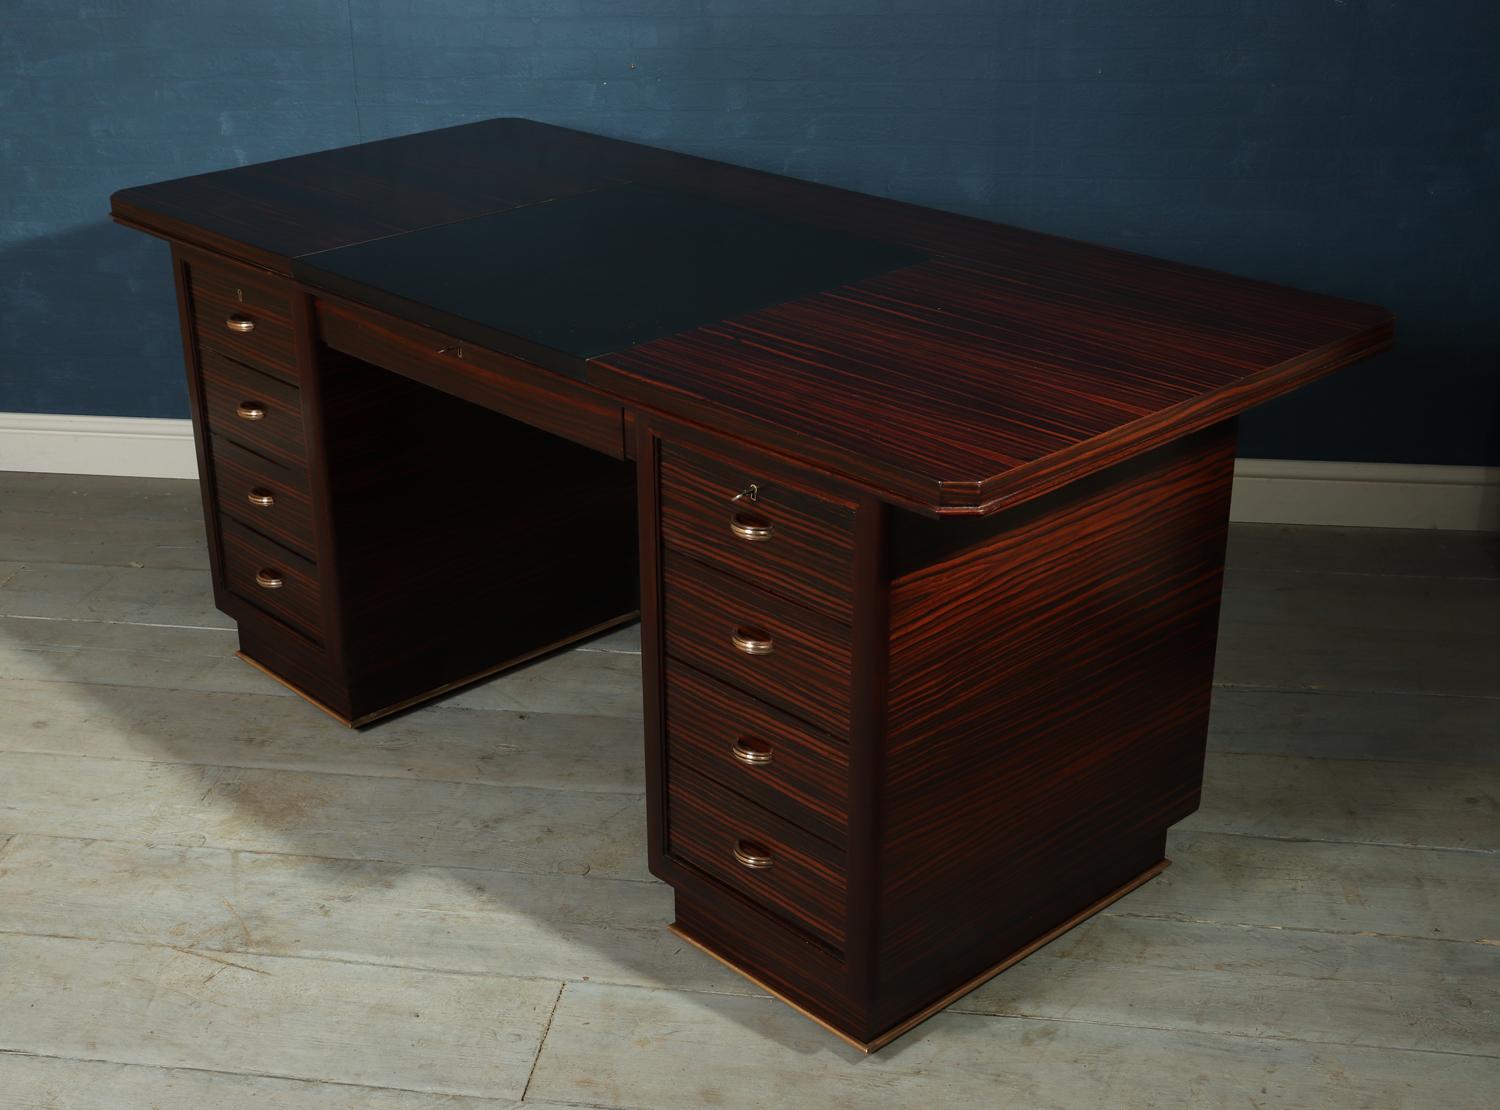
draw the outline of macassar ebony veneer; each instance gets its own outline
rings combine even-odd
[[[1393,322],[1384,310],[526,121],[496,120],[120,191],[114,219],[171,241],[216,602],[238,622],[242,656],[350,725],[362,725],[640,615],[649,863],[676,891],[676,931],[861,1048],[874,1049],[1164,868],[1166,830],[1198,805],[1238,413],[1389,345]]]

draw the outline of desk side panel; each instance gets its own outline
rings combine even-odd
[[[982,972],[1132,878],[1161,858],[1165,829],[1197,807],[1207,727],[1234,448],[1233,424],[1223,424],[990,520],[933,522],[901,514],[893,518],[889,707],[882,813],[878,1025],[894,1023]]]

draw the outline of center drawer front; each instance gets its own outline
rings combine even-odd
[[[707,776],[840,846],[847,841],[848,759],[846,748],[808,727],[678,663],[666,668],[666,713],[669,759]]]
[[[189,265],[188,280],[194,328],[200,348],[212,348],[288,382],[297,381],[297,367],[289,290],[269,278],[252,271],[194,262]]]
[[[220,511],[234,517],[255,530],[308,557],[316,551],[310,500],[306,491],[306,471],[278,466],[218,436],[212,439],[212,462],[216,499]]]
[[[306,451],[299,393],[297,389],[240,364],[212,350],[204,350],[200,362],[203,401],[210,432],[229,438],[287,467],[301,467],[305,463]]]
[[[668,442],[662,445],[660,463],[660,513],[664,543],[768,590],[806,604],[844,623],[851,622],[853,598],[853,536],[855,505],[774,480],[751,464],[733,463]]]
[[[680,763],[669,764],[668,850],[670,854],[789,919],[838,948],[845,939],[847,883],[845,853],[712,782]],[[761,867],[746,866],[745,859],[766,864]]]
[[[321,591],[315,564],[228,518],[221,520],[224,582],[230,592],[270,614],[310,638],[321,641]],[[281,585],[273,587],[269,584],[278,581]]]
[[[851,653],[849,628],[724,575],[669,550],[663,557],[663,610],[666,653],[820,727],[837,738],[847,735],[850,719]]]
[[[625,458],[624,409],[596,391],[551,371],[367,308],[319,297],[314,304],[321,340],[331,348],[519,420],[530,425],[617,458]]]

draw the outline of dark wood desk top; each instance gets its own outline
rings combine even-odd
[[[501,119],[123,190],[111,200],[118,221],[315,284],[315,254],[628,183],[686,191],[781,222],[797,222],[915,252],[910,265],[819,276],[818,289],[751,310],[731,297],[730,315],[618,350],[551,364],[629,401],[764,443],[869,487],[895,502],[930,512],[973,514],[1011,505],[1233,415],[1391,344],[1394,320],[1386,310],[518,119]],[[460,337],[469,316],[432,302]],[[513,352],[538,357],[534,340],[516,335]],[[505,344],[492,326],[480,341]]]
[[[612,184],[588,192],[294,258],[293,275],[307,283],[581,378],[588,377],[587,360],[923,261],[929,257],[912,249],[724,203],[684,189]]]

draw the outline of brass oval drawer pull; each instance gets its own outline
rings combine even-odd
[[[243,401],[238,404],[236,411],[238,418],[249,421],[256,421],[264,419],[268,412],[260,403],[249,401]]]
[[[738,650],[749,655],[767,655],[773,651],[773,644],[770,634],[759,629],[747,627],[739,627],[734,630],[731,636],[732,645]]]
[[[272,590],[282,588],[285,584],[284,579],[279,572],[269,568],[264,568],[257,572],[255,579],[257,585],[263,588]]]
[[[739,840],[734,847],[734,855],[737,861],[746,868],[756,870],[768,869],[773,866],[774,860],[767,849],[751,842]]]
[[[275,502],[274,493],[263,488],[257,487],[250,490],[247,495],[247,500],[252,504],[261,507],[272,507]]]
[[[237,313],[226,317],[225,324],[229,330],[241,333],[249,333],[255,329],[255,321],[250,317]]]
[[[731,752],[735,759],[748,766],[763,766],[771,763],[773,758],[773,751],[761,742],[746,738],[741,738],[731,747]]]
[[[731,516],[729,524],[731,533],[737,537],[750,542],[763,542],[771,539],[774,533],[774,528],[770,521],[757,515],[737,512]]]

